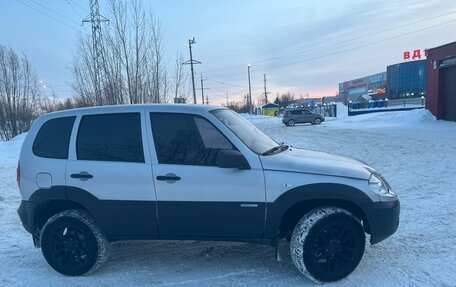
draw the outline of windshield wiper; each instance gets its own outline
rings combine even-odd
[[[289,146],[282,143],[283,144],[281,144],[270,149],[262,153],[261,155],[265,156],[271,154],[272,154],[279,150],[282,151],[287,150]]]

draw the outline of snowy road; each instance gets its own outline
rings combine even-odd
[[[401,198],[401,221],[399,229],[392,237],[374,246],[368,246],[359,267],[348,278],[328,286],[456,286],[456,190],[455,186],[456,170],[456,123],[434,121],[425,110],[417,111],[371,114],[336,120],[328,120],[319,126],[305,125],[285,128],[277,118],[248,117],[254,124],[277,140],[294,146],[326,151],[358,158],[372,165],[384,174]],[[15,171],[21,141],[21,137],[11,142],[0,142],[0,286],[312,286],[311,282],[300,275],[291,262],[287,242],[281,242],[282,262],[274,262],[274,248],[252,244],[213,242],[127,242],[115,243],[109,259],[97,272],[87,277],[70,278],[58,274],[47,265],[39,249],[34,248],[30,236],[22,227],[16,212],[20,199],[15,179]]]

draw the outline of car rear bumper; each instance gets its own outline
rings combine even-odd
[[[22,200],[20,205],[17,211],[22,223],[22,224],[27,231],[32,234],[35,232],[36,228],[34,220],[34,215],[37,205],[33,203],[28,201]]]
[[[365,209],[368,223],[367,229],[371,236],[370,240],[371,244],[375,244],[380,242],[395,233],[399,226],[400,204],[399,199],[394,201],[382,202],[376,202],[368,204]]]

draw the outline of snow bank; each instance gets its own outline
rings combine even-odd
[[[261,115],[254,115],[250,114],[244,113],[240,115],[242,116],[246,119],[252,123],[256,125],[267,125],[273,123],[281,123],[282,118],[281,117],[277,117]]]
[[[365,114],[347,117],[341,119],[337,121],[333,121],[329,124],[336,126],[345,126],[348,128],[377,128],[398,126],[405,127],[415,127],[420,124],[436,121],[436,119],[431,112],[425,109],[418,109],[414,110],[406,111],[384,112]]]
[[[337,117],[338,119],[342,119],[348,117],[348,107],[343,104],[344,103],[338,102],[336,103],[337,109]]]

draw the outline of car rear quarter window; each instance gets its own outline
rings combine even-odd
[[[82,117],[79,128],[76,147],[77,157],[78,160],[109,161],[130,162],[144,162],[144,156],[141,129],[141,120],[140,113],[118,113],[114,114],[90,115]]]
[[[69,143],[71,135],[73,125],[76,117],[72,116],[70,117],[63,117],[59,118],[51,119],[45,122],[41,127],[34,141],[32,149],[34,154],[39,157],[61,159],[67,159],[68,155]]]

